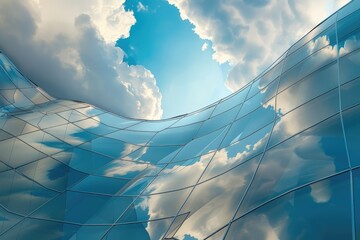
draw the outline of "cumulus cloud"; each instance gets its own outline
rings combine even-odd
[[[24,74],[52,95],[60,98],[80,100],[93,104],[121,115],[143,118],[156,119],[162,117],[161,94],[156,84],[156,80],[152,73],[142,66],[130,66],[123,62],[124,54],[121,49],[114,47],[114,42],[121,37],[128,37],[131,26],[136,23],[132,12],[125,10],[123,6],[124,1],[106,0],[83,0],[74,2],[69,0],[63,1],[28,0],[24,1],[16,0],[0,0],[0,27],[2,31],[0,38],[0,48],[11,58]]]
[[[252,1],[216,0],[211,2],[204,0],[190,1],[192,0],[168,0],[169,3],[174,5],[179,9],[181,17],[190,21],[194,26],[194,31],[200,38],[212,41],[212,48],[214,51],[213,58],[220,63],[229,62],[233,67],[226,82],[227,87],[234,91],[238,89],[250,81],[273,62],[292,44],[317,24],[331,13],[348,2],[350,0],[323,0],[315,1],[307,0],[303,1],[287,0],[266,0]]]

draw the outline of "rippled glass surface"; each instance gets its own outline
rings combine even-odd
[[[0,52],[0,239],[108,240],[131,239],[176,239],[180,240],[221,239],[339,239],[360,239],[360,54],[360,4],[352,2],[319,25],[296,43],[265,71],[239,91],[198,111],[168,119],[153,121],[124,118],[85,103],[54,99],[28,80],[4,54]]]

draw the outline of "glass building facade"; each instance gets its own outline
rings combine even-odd
[[[106,240],[137,239],[325,239],[360,240],[360,2],[351,2],[319,25],[291,47],[267,70],[236,93],[196,112],[164,120],[152,121],[123,118],[84,103],[54,99],[25,78],[4,54],[0,52],[0,239],[102,239]]]

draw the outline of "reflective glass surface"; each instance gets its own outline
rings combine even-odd
[[[168,119],[152,121],[126,118],[84,103],[53,98],[26,78],[4,54],[0,51],[0,239],[108,240],[131,239],[176,239],[180,240],[221,239],[337,239],[360,239],[360,9],[360,4],[353,1],[323,22],[298,41],[264,72],[237,92],[198,111]]]

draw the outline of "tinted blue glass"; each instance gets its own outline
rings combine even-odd
[[[283,116],[282,115],[276,123],[270,139],[269,145],[272,146],[298,133],[307,128],[312,126],[317,123],[339,112],[339,102],[338,89],[335,89],[305,104]]]
[[[196,137],[200,137],[210,133],[231,123],[234,119],[238,112],[241,106],[237,106],[227,111],[220,115],[218,115],[207,120],[203,123],[196,135]]]
[[[130,154],[126,157],[124,157],[124,159],[134,161],[149,163],[154,164],[161,162],[162,163],[169,162],[172,158],[173,154],[180,148],[177,146],[151,146],[147,147],[144,147],[140,148],[136,151]]]
[[[339,62],[340,80],[341,83],[345,83],[354,79],[360,76],[360,50],[356,50],[356,51],[350,53],[340,58]]]
[[[0,204],[8,210],[16,214],[25,215],[29,214],[36,209],[57,195],[57,193],[45,188],[37,183],[32,181],[18,173],[13,170],[10,170],[5,172],[0,173]]]
[[[226,239],[265,239],[269,236],[279,239],[335,239],[344,239],[348,240],[352,239],[351,218],[350,187],[349,174],[347,173],[315,183],[311,185],[290,193],[269,203],[237,220],[231,225]],[[323,217],[326,216],[326,221]]]
[[[163,218],[175,216],[179,210],[186,198],[190,194],[190,189],[186,189],[184,190],[170,192],[148,196],[142,196],[136,199],[133,204],[131,204],[127,211],[122,215],[118,222],[118,223],[133,222],[140,222],[150,220],[155,220]],[[157,206],[170,206],[165,209],[160,208]]]
[[[356,169],[358,170],[353,171],[353,175],[354,193],[354,204],[355,210],[354,208],[355,214],[354,212],[355,220],[355,232],[356,234],[355,239],[358,239],[360,236],[360,169]]]
[[[140,121],[122,118],[117,116],[110,113],[105,113],[103,114],[97,115],[97,119],[101,122],[111,127],[113,127],[121,129],[134,125],[139,123]]]
[[[201,125],[201,123],[195,123],[197,124],[193,124],[180,127],[166,129],[156,134],[152,140],[151,138],[150,144],[155,146],[168,145],[180,145],[185,144],[193,138]],[[172,137],[174,136],[178,136],[176,138]]]
[[[290,69],[286,72],[282,74],[280,81],[279,88],[279,93],[285,89],[298,81],[314,71],[336,60],[337,54],[337,46],[328,45],[320,50],[315,52],[307,58]],[[328,38],[323,39],[318,41],[328,41]],[[317,46],[315,42],[313,46]],[[311,48],[309,51],[313,51]]]
[[[278,94],[277,99],[277,112],[281,112],[283,114],[316,97],[338,86],[338,81],[337,62],[334,62],[316,71],[308,76],[302,80],[293,85],[284,91]]]
[[[335,26],[334,24],[327,29],[326,30],[315,37],[310,41],[298,49],[287,56],[283,70],[285,72],[296,64],[300,62],[313,53],[320,50],[321,49],[329,44],[333,44],[336,43],[336,39]]]
[[[343,119],[344,123],[345,133],[347,140],[348,149],[352,166],[359,166],[360,164],[360,154],[359,150],[360,142],[360,106],[355,106],[357,107],[350,108],[350,109],[343,112]]]
[[[35,181],[48,188],[53,189],[57,191],[64,191],[69,187],[83,179],[87,175],[75,170],[60,162],[48,157],[26,165],[17,169],[20,172],[30,179]]]
[[[56,197],[42,206],[31,215],[34,217],[81,224],[91,224],[95,223],[100,224],[113,224],[121,214],[122,214],[132,201],[132,197],[115,197],[105,196],[67,191]]]
[[[76,170],[86,173],[92,173],[98,169],[102,167],[112,161],[112,159],[106,156],[89,151],[79,148],[73,148],[66,151],[53,155],[54,158],[64,163],[70,167]]]
[[[262,129],[232,145],[222,149],[218,150],[203,175],[201,180],[204,181],[205,180],[223,173],[244,162],[258,155],[263,151],[270,132],[272,128],[272,124],[269,124]]]
[[[0,90],[5,89],[14,89],[16,88],[14,84],[12,82],[4,69],[0,66],[0,80],[1,78],[0,85]]]
[[[360,103],[360,94],[358,94],[360,91],[360,78],[355,79],[355,80],[343,85],[340,87],[341,91],[341,102],[342,106],[341,106],[343,110],[356,105]]]
[[[214,110],[214,106],[213,106],[202,110],[183,117],[171,127],[177,127],[195,123],[198,122],[204,121],[204,120],[208,119]]]
[[[165,219],[143,223],[123,224],[117,225],[111,228],[110,232],[105,236],[104,240],[128,240],[130,235],[132,239],[142,239],[147,240],[154,239],[162,239],[163,234],[167,229],[171,223],[173,218],[168,218],[170,219]]]
[[[248,211],[270,199],[279,195],[287,191],[315,180],[320,179],[349,168],[343,134],[339,115],[325,121],[299,134],[269,150],[265,153],[249,192],[244,200],[238,215]]]
[[[226,111],[244,102],[246,95],[249,90],[249,87],[242,89],[238,92],[233,95],[232,95],[218,103],[215,109],[212,114],[212,116],[218,115],[218,114]]]
[[[174,236],[178,239],[183,239],[186,234],[190,234],[198,239],[203,239],[212,233],[212,229],[219,229],[230,221],[247,187],[251,180],[252,175],[258,163],[259,158],[255,158],[242,164],[221,176],[197,185],[182,209],[180,213],[189,213],[188,218]],[[214,228],[203,228],[202,231],[198,231],[198,227],[203,226],[210,226],[214,226]]]
[[[351,14],[345,18],[338,21],[337,26],[338,36],[339,40],[340,40],[345,37],[352,32],[357,29],[360,28],[360,16],[359,11],[355,11],[355,12]]]
[[[168,119],[153,121],[120,117],[85,103],[54,99],[30,82],[4,55],[0,53],[0,239],[184,239],[222,239],[228,230],[227,238],[240,239],[357,239],[351,232],[359,232],[359,161],[358,147],[360,143],[358,126],[360,109],[359,87],[360,37],[360,3],[353,1],[338,13],[331,16],[296,43],[265,71],[239,91],[215,103],[195,112]],[[350,182],[349,171],[353,171],[353,183]],[[351,230],[352,216],[355,221]]]
[[[258,130],[268,124],[274,120],[274,109],[270,106],[266,108],[261,107],[245,116],[234,122],[228,132],[221,145],[222,148],[236,142]]]
[[[126,156],[141,147],[139,146],[138,146],[118,140],[110,138],[102,137],[100,137],[82,145],[80,146],[83,148],[87,150],[91,151],[107,156],[115,158],[120,158]]]
[[[209,134],[193,140],[183,147],[173,160],[174,161],[184,160],[187,159],[204,154],[216,150],[223,139],[226,133],[229,128],[225,126],[225,128],[220,129]]]

